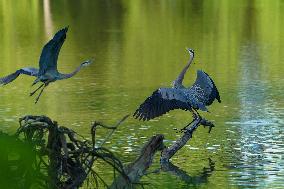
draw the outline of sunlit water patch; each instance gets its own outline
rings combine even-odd
[[[240,68],[244,71],[240,73],[243,75],[240,84],[239,95],[241,106],[239,113],[240,117],[240,121],[229,121],[225,124],[235,126],[236,131],[226,130],[234,134],[239,135],[239,140],[232,145],[232,153],[235,154],[235,161],[230,162],[230,180],[237,185],[247,187],[278,187],[280,188],[284,186],[283,179],[284,161],[284,144],[283,146],[284,137],[283,116],[283,109],[282,111],[277,108],[277,103],[270,99],[273,95],[269,89],[269,82],[261,80],[262,75],[261,68],[259,68],[259,60],[257,52],[257,47],[253,46],[247,46],[242,50],[244,51],[243,60],[245,63]]]

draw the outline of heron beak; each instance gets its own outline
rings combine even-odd
[[[191,57],[194,57],[194,50],[190,48],[187,47],[186,49],[189,53]]]
[[[194,50],[190,48],[187,47],[186,50],[191,53],[194,53]]]
[[[82,66],[88,66],[94,62],[91,58],[90,60],[87,60],[82,63]]]

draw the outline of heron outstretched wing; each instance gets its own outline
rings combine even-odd
[[[33,76],[37,77],[39,71],[37,70],[39,69],[29,67],[27,68],[22,68],[11,74],[4,77],[0,78],[0,85],[5,85],[11,82],[17,78],[20,74],[24,74],[26,75]]]
[[[137,119],[137,118],[145,120],[149,120],[162,115],[170,111],[171,110],[177,109],[190,110],[191,108],[190,104],[184,101],[185,97],[182,91],[177,89],[171,88],[161,88],[155,91],[154,91],[152,95],[145,100],[136,111],[133,116]]]
[[[206,107],[212,104],[215,99],[221,102],[220,96],[218,91],[213,81],[209,76],[209,75],[199,69],[197,72],[197,77],[195,83],[189,88],[180,88],[182,89],[174,88],[161,88],[153,92],[153,94],[144,101],[136,111],[133,116],[140,119],[147,120],[160,116],[166,113],[171,110],[178,109],[187,110],[191,110],[192,108],[207,111]]]
[[[219,103],[221,102],[221,101],[219,93],[217,88],[213,81],[208,74],[201,70],[197,70],[197,77],[195,82],[189,89],[188,87],[187,97],[189,102],[192,106],[192,107],[196,109],[200,109],[204,111],[208,111],[207,110],[206,106],[210,106],[216,98]]]
[[[50,41],[44,46],[40,57],[39,64],[39,75],[42,75],[47,72],[45,71],[52,70],[57,70],[57,62],[59,53],[62,46],[66,38],[66,34],[68,30],[68,27],[67,27],[58,31]]]

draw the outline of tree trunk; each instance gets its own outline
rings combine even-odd
[[[163,148],[163,142],[164,136],[162,135],[156,135],[151,138],[148,143],[145,144],[139,156],[134,162],[130,164],[125,168],[125,172],[127,175],[130,181],[126,181],[124,177],[120,176],[115,179],[110,188],[113,189],[118,189],[133,188],[134,184],[139,182],[140,178],[144,175],[146,170],[149,168],[152,163],[155,153]]]

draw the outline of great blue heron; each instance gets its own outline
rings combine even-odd
[[[11,82],[17,78],[21,74],[23,74],[36,77],[35,81],[33,82],[32,86],[39,82],[43,82],[37,89],[30,93],[30,96],[34,95],[40,88],[42,88],[39,94],[36,98],[35,103],[37,103],[44,89],[52,82],[59,80],[67,79],[73,76],[78,72],[79,72],[82,67],[87,66],[93,61],[89,60],[85,61],[72,72],[68,74],[63,74],[58,72],[57,67],[57,62],[59,53],[62,46],[66,38],[66,34],[68,30],[68,27],[65,27],[57,32],[51,40],[43,47],[39,62],[39,69],[31,67],[22,68],[11,74],[7,76],[0,78],[0,85],[5,85]]]
[[[185,74],[193,60],[194,56],[194,50],[187,48],[190,55],[190,58],[187,64],[173,83],[173,88],[160,88],[153,92],[153,94],[144,101],[136,111],[133,116],[137,119],[138,118],[143,121],[152,119],[162,115],[170,111],[170,110],[179,109],[191,111],[193,114],[194,118],[201,118],[197,110],[208,111],[206,107],[212,104],[216,98],[220,104],[221,101],[219,93],[213,81],[205,71],[197,70],[197,77],[195,82],[192,86],[188,88],[183,86],[182,84]]]

